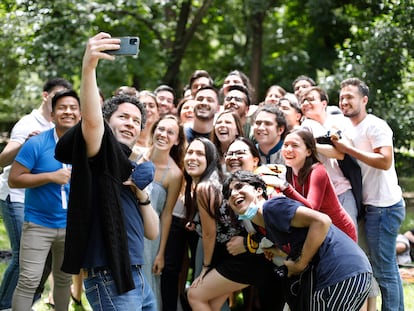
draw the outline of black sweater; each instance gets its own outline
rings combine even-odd
[[[128,179],[133,168],[128,158],[131,151],[128,147],[118,142],[114,136],[110,128],[105,121],[105,130],[100,151],[92,160],[98,161],[99,170],[92,168],[86,153],[86,145],[83,137],[80,123],[67,132],[58,142],[55,152],[55,158],[64,163],[72,164],[71,186],[68,207],[65,252],[62,270],[67,273],[78,274],[82,266],[88,243],[92,217],[101,217],[102,229],[108,263],[119,293],[127,292],[135,287],[132,277],[127,238],[120,198],[120,193],[122,182]],[[100,215],[94,215],[93,211],[97,210],[92,204],[99,204]],[[92,188],[92,182],[98,183]]]

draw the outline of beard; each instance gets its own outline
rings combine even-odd
[[[209,113],[200,113],[197,111],[195,111],[194,114],[195,118],[200,119],[198,120],[208,121],[212,120],[214,118],[214,114],[211,110]]]

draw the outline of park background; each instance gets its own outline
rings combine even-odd
[[[340,81],[351,76],[361,77],[370,87],[369,111],[386,120],[394,131],[395,157],[396,167],[407,204],[407,216],[401,231],[414,227],[414,123],[414,6],[411,0],[182,0],[175,1],[161,0],[117,0],[113,1],[63,0],[12,1],[2,0],[0,5],[0,144],[6,143],[9,132],[16,120],[41,104],[42,83],[50,77],[61,76],[73,82],[75,89],[79,90],[82,56],[87,39],[102,30],[114,36],[139,36],[141,41],[139,57],[119,57],[113,62],[102,61],[98,70],[98,83],[106,98],[119,86],[127,85],[150,90],[161,84],[167,84],[175,88],[178,99],[192,72],[197,69],[206,69],[215,80],[215,86],[220,87],[227,73],[235,69],[242,71],[248,75],[255,90],[254,103],[263,101],[266,88],[275,83],[292,92],[291,82],[299,75],[305,74],[313,78],[328,92],[331,105],[337,105]],[[0,250],[9,248],[7,236],[0,221]],[[414,286],[406,284],[405,289],[410,291],[409,297],[414,297]],[[408,301],[407,310],[414,310],[414,302]],[[0,275],[5,267],[0,262]]]

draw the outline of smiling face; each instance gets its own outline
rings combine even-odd
[[[117,109],[111,116],[108,121],[108,123],[112,130],[117,140],[122,143],[132,148],[135,144],[141,132],[141,112],[137,106],[130,103],[126,102],[119,105]]]
[[[184,167],[186,172],[192,177],[195,182],[198,182],[201,176],[207,168],[207,161],[205,147],[202,142],[198,140],[193,140],[195,141],[191,142],[186,151],[184,158]]]
[[[301,137],[295,133],[291,133],[286,136],[282,148],[282,155],[284,159],[287,166],[291,167],[295,174],[304,166],[305,161],[307,157],[311,155],[311,151],[306,147],[305,143]]]
[[[345,116],[351,119],[358,119],[366,114],[366,106],[368,102],[368,97],[362,95],[359,91],[358,87],[354,85],[347,85],[341,89],[339,99],[339,106]]]
[[[224,109],[227,110],[232,110],[236,112],[242,119],[246,117],[248,113],[249,107],[247,104],[247,96],[242,91],[236,90],[230,90],[227,94],[224,99]]]
[[[217,119],[214,128],[215,133],[220,143],[227,144],[231,142],[239,135],[235,121],[235,120],[231,113],[222,113]]]
[[[146,127],[150,126],[156,122],[159,118],[159,115],[158,108],[156,100],[152,96],[143,94],[145,95],[139,95],[139,101],[144,104],[147,113],[146,116],[147,116]]]
[[[242,141],[237,140],[231,144],[228,149],[225,155],[226,170],[231,173],[242,170],[245,171],[249,171],[253,172],[258,166],[259,158],[253,156],[249,148],[249,146]]]
[[[299,98],[302,96],[303,92],[311,88],[312,86],[311,82],[310,82],[306,80],[299,80],[295,83],[294,88],[294,94]]]
[[[284,94],[281,90],[281,88],[276,86],[273,86],[268,89],[264,102],[265,100],[265,104],[271,104],[278,105],[279,103],[280,98],[282,98]]]
[[[255,189],[255,187],[247,183],[235,180],[230,183],[229,188],[230,198],[229,196],[228,202],[230,206],[236,214],[245,214],[251,204],[256,202],[257,198],[262,194],[262,188]]]
[[[195,99],[196,102],[194,108],[194,114],[196,118],[204,121],[213,120],[215,114],[218,110],[219,104],[218,106],[218,101],[217,94],[213,90],[209,89],[202,89],[197,92]]]
[[[154,147],[161,150],[165,150],[169,151],[175,145],[179,144],[179,127],[176,120],[172,119],[161,119],[154,130],[152,141]]]
[[[194,109],[195,101],[191,99],[189,99],[183,104],[182,105],[180,113],[180,118],[182,123],[190,123],[193,121],[194,117]]]
[[[168,114],[173,112],[174,106],[174,94],[166,90],[162,90],[156,93],[156,95],[159,109],[159,113],[162,115]]]
[[[275,114],[265,111],[260,111],[257,115],[255,121],[253,129],[254,133],[254,137],[259,144],[259,146],[270,146],[268,147],[274,146],[280,141],[284,128],[278,126]]]
[[[79,122],[81,117],[80,108],[79,104],[76,98],[69,96],[65,96],[58,99],[54,108],[51,114],[53,121],[55,124],[58,135],[62,134],[75,125]]]
[[[317,90],[312,90],[312,91],[305,93],[301,99],[301,106],[302,112],[305,117],[315,120],[319,122],[323,122],[326,116],[326,109],[327,103],[324,99],[322,102],[320,94]]]

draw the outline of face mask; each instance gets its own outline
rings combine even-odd
[[[249,220],[253,219],[256,215],[258,211],[258,206],[257,206],[252,203],[251,203],[248,208],[246,212],[245,213],[238,216],[238,219],[241,220]]]

